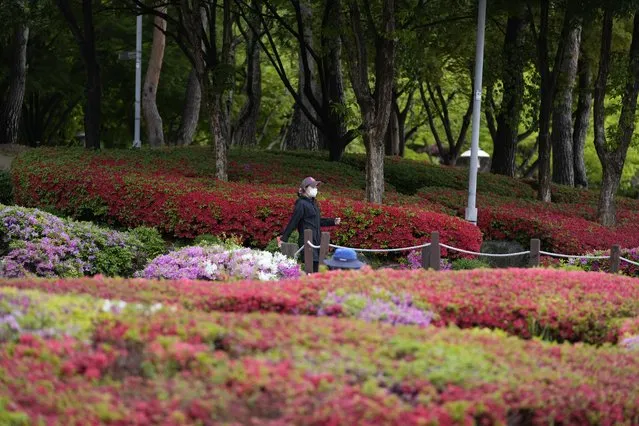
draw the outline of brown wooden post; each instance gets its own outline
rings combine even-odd
[[[621,250],[620,245],[614,245],[611,247],[610,262],[610,272],[613,273],[617,273],[619,270],[620,264]]]
[[[322,265],[325,258],[328,253],[329,249],[330,239],[330,233],[328,232],[322,232],[321,236],[321,240],[319,254],[319,264]]]
[[[308,243],[310,240],[311,244],[313,239],[312,236],[312,230],[306,229],[304,232],[304,254],[305,272],[309,274],[313,273],[313,249]]]
[[[440,270],[440,261],[441,257],[439,241],[439,233],[436,231],[431,233],[431,243],[429,253],[430,263],[430,267],[437,271]]]
[[[294,258],[298,248],[297,244],[293,243],[282,243],[281,249],[280,249],[282,254],[290,258]]]
[[[540,264],[540,240],[538,239],[531,239],[530,248],[530,266],[533,267],[538,267]]]
[[[430,246],[427,246],[422,248],[421,256],[421,260],[422,268],[427,269],[429,269],[430,263]]]

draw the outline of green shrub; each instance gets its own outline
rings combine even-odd
[[[196,237],[190,245],[197,246],[222,246],[228,249],[235,249],[242,248],[242,242],[240,238],[235,236],[228,237],[224,234],[220,235],[220,236],[208,234],[203,234]]]
[[[138,227],[129,232],[141,242],[147,259],[152,259],[162,254],[166,253],[167,249],[166,244],[164,240],[157,229],[149,227]]]
[[[277,239],[273,238],[268,244],[265,249],[265,251],[272,252],[270,253],[280,252],[280,248],[278,248]],[[282,241],[284,242],[288,242],[297,244],[299,238],[299,234],[296,230],[292,232],[288,241]]]
[[[13,199],[13,188],[11,180],[11,176],[8,171],[0,170],[0,204],[11,204]]]
[[[486,268],[490,268],[490,265],[487,263],[478,259],[466,259],[463,258],[452,261],[452,270],[468,270]]]

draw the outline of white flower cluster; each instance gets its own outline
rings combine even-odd
[[[161,303],[157,303],[150,305],[146,305],[139,303],[133,304],[129,304],[126,302],[121,300],[117,300],[113,301],[108,299],[104,299],[102,306],[102,311],[109,313],[115,313],[117,314],[123,312],[126,307],[129,306],[138,311],[144,311],[153,314],[163,309],[163,305]],[[176,308],[175,307],[171,307],[170,310],[175,312]]]

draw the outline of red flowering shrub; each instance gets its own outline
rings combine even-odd
[[[492,331],[404,327],[368,323],[340,318],[319,318],[266,314],[204,313],[162,309],[154,313],[136,312],[112,313],[90,324],[88,339],[61,338],[44,339],[24,333],[18,340],[0,342],[0,368],[3,374],[0,389],[0,419],[10,424],[125,425],[267,424],[272,425],[422,425],[426,422],[443,425],[632,424],[639,416],[639,357],[620,348],[552,344],[522,340]]]
[[[454,324],[462,328],[485,327],[500,329],[521,337],[540,336],[550,340],[594,343],[616,342],[620,334],[620,320],[639,316],[639,287],[634,279],[608,274],[536,269],[528,270],[506,270],[480,270],[455,272],[403,271],[382,270],[374,272],[338,273],[316,274],[301,280],[264,283],[257,282],[223,283],[212,285],[208,282],[82,279],[58,281],[30,280],[0,281],[0,285],[58,293],[85,293],[97,297],[149,303],[155,301],[183,306],[187,308],[208,311],[253,312],[271,312],[315,315],[328,292],[341,292],[351,294],[368,294],[376,288],[385,289],[396,295],[409,294],[417,306],[435,313],[434,325]]]
[[[285,226],[292,212],[295,196],[289,189],[264,185],[210,181],[201,178],[187,177],[174,169],[147,167],[139,162],[128,163],[123,159],[89,153],[84,156],[72,150],[69,155],[61,155],[52,161],[41,158],[41,152],[21,157],[13,166],[16,202],[26,206],[48,207],[76,217],[100,218],[108,222],[130,227],[142,225],[155,227],[165,234],[181,237],[192,238],[202,234],[231,234],[239,236],[248,244],[264,248]],[[481,232],[474,226],[460,219],[411,207],[377,206],[347,199],[334,198],[320,202],[323,215],[329,217],[341,217],[343,224],[330,230],[333,242],[354,247],[371,248],[403,247],[421,244],[429,240],[431,231],[439,231],[442,242],[465,249],[478,250],[481,244]]]
[[[532,238],[539,238],[542,242],[542,250],[558,253],[580,255],[599,249],[608,249],[616,243],[626,248],[639,247],[639,227],[633,210],[621,209],[618,213],[618,225],[614,228],[605,227],[596,222],[596,207],[588,204],[570,204],[542,203],[531,200],[511,198],[479,193],[477,203],[479,208],[478,225],[482,231],[486,240],[500,240],[505,239],[518,241],[527,248]],[[419,192],[419,196],[431,202],[439,203],[451,208],[458,208],[458,215],[463,215],[463,207],[466,203],[466,193],[443,188],[429,188]]]

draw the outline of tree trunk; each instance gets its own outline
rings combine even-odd
[[[619,185],[624,164],[611,157],[606,162],[602,163],[603,169],[603,173],[600,194],[598,204],[598,218],[601,224],[605,226],[613,226],[616,222],[616,209],[615,198]]]
[[[491,172],[498,174],[514,177],[516,172],[516,156],[520,118],[523,103],[524,85],[524,73],[525,61],[523,48],[525,32],[524,27],[525,21],[519,15],[510,15],[508,19],[503,51],[504,59],[504,66],[502,71],[503,93],[503,98],[497,118],[497,128],[495,132],[493,157],[491,165]]]
[[[163,123],[156,102],[158,85],[160,77],[166,42],[166,37],[164,33],[167,25],[166,21],[157,15],[154,19],[153,41],[143,88],[143,110],[146,123],[148,139],[151,147],[159,147],[164,145]],[[166,7],[160,7],[158,12],[166,13]]]
[[[573,135],[574,177],[574,183],[576,187],[588,188],[588,182],[584,158],[584,152],[586,139],[590,122],[590,116],[592,105],[592,85],[593,81],[592,68],[589,60],[585,55],[583,48],[580,57],[578,66],[579,82],[579,90],[577,107]]]
[[[220,122],[221,115],[221,103],[222,97],[218,94],[207,91],[207,92],[212,94],[206,97],[210,100],[207,103],[209,115],[209,124],[212,140],[212,144],[215,154],[216,178],[223,181],[228,181],[227,144],[225,136],[223,132],[223,123]]]
[[[201,88],[195,70],[191,70],[189,75],[180,125],[178,132],[176,144],[179,146],[187,146],[191,144],[198,126],[202,95],[201,92]]]
[[[375,130],[371,129],[370,131],[363,135],[364,141],[366,148],[366,200],[373,203],[381,204],[384,192],[384,142],[383,144],[384,133],[378,134]]]
[[[100,136],[101,130],[101,98],[102,92],[100,67],[98,62],[95,41],[95,30],[93,20],[93,0],[83,0],[83,13],[84,39],[83,54],[87,71],[87,101],[84,124],[85,127],[86,147],[92,149],[99,150],[101,146]]]
[[[319,72],[322,76],[320,80],[321,85],[323,116],[328,117],[322,136],[320,140],[321,144],[320,149],[329,149],[329,161],[340,161],[346,147],[351,140],[349,137],[345,117],[340,109],[346,108],[346,101],[341,60],[342,54],[342,41],[340,37],[340,30],[342,9],[340,0],[327,0],[322,19],[321,46],[324,53],[318,66]]]
[[[573,95],[577,73],[579,50],[581,42],[581,25],[576,25],[570,29],[563,52],[563,57],[558,73],[555,106],[553,111],[552,128],[553,162],[553,182],[557,184],[573,186],[575,181],[574,170],[573,137],[573,124],[572,119]]]
[[[262,89],[260,55],[260,50],[259,41],[253,31],[249,31],[246,38],[247,72],[246,85],[245,89],[246,91],[247,101],[241,110],[233,139],[233,143],[240,146],[253,146],[257,145],[257,124],[259,117],[261,107]],[[256,15],[254,24],[258,30],[260,27],[260,18]],[[253,7],[257,9],[261,8],[260,2],[254,0],[252,3]]]
[[[606,140],[605,125],[606,114],[604,105],[610,62],[610,57],[613,29],[613,14],[607,10],[604,15],[599,72],[595,88],[594,103],[595,129],[595,147],[603,169],[603,177],[598,209],[598,217],[603,226],[613,226],[616,222],[615,196],[618,188],[627,153],[635,128],[635,117],[639,92],[639,11],[635,11],[632,40],[631,44],[624,92],[622,96],[622,106],[617,129],[612,136],[612,140]]]
[[[307,46],[298,52],[298,66],[299,70],[298,75],[298,90],[299,96],[307,111],[311,112],[314,118],[318,118],[305,92],[306,82],[304,68],[304,59],[302,55],[306,54],[306,63],[310,69],[310,84],[313,95],[316,99],[320,99],[319,92],[316,81],[317,71],[317,65],[308,50],[314,48],[313,37],[313,12],[310,4],[306,1],[300,1],[300,11],[302,15],[302,20],[304,24],[304,42]],[[302,149],[316,152],[319,148],[319,134],[317,129],[296,102],[293,111],[293,118],[289,129],[284,140],[284,146],[288,149]]]
[[[538,139],[539,143],[538,166],[539,171],[538,178],[538,198],[545,202],[551,202],[551,175],[550,158],[551,152],[550,123],[555,92],[557,75],[565,41],[569,32],[570,18],[568,11],[564,12],[564,20],[552,71],[550,67],[549,42],[550,0],[541,0],[541,13],[537,44],[538,59],[537,64],[541,79],[540,90],[539,125],[539,132]],[[531,16],[531,26],[533,21]]]
[[[305,84],[304,59],[302,55],[306,54],[306,62],[310,68],[310,84],[312,92],[316,99],[320,98],[316,81],[317,71],[317,67],[312,55],[307,51],[314,48],[312,25],[312,9],[310,4],[305,1],[300,1],[300,9],[304,26],[304,41],[306,48],[300,50],[298,61],[298,92],[302,102],[308,111],[313,112],[313,117],[317,117],[305,91]],[[319,149],[319,135],[317,127],[312,124],[310,120],[296,102],[294,109],[292,121],[284,142],[286,149],[298,149],[315,151]]]
[[[9,73],[9,86],[0,109],[0,144],[14,144],[18,142],[18,137],[25,91],[27,74],[27,48],[29,36],[29,27],[25,24],[20,24],[16,29],[14,38],[13,53],[13,57]]]
[[[386,155],[391,156],[400,156],[400,147],[401,147],[399,119],[397,111],[396,99],[394,102],[395,104],[391,111],[390,119],[386,134],[385,141],[385,151]]]
[[[364,31],[358,2],[349,3],[350,20],[352,35],[345,37],[349,58],[350,73],[353,90],[358,102],[362,119],[363,137],[367,155],[366,174],[366,200],[372,203],[382,204],[384,189],[384,141],[392,109],[396,43],[394,38],[395,26],[395,0],[384,0],[382,7],[382,29],[378,34],[370,13],[367,13],[368,30],[375,32],[375,66],[374,91],[370,86],[368,53]]]

